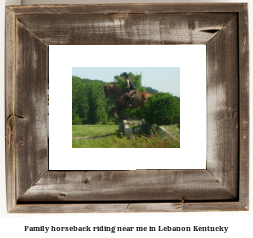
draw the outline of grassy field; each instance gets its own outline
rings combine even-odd
[[[119,125],[76,125],[72,127],[72,148],[178,148],[180,145],[180,137],[175,140],[171,141],[169,138],[165,139],[160,138],[157,134],[150,137],[147,137],[142,135],[138,136],[136,135],[129,139],[128,139],[119,132]],[[176,128],[173,127],[175,132],[176,134]],[[179,134],[178,130],[177,132],[178,136]]]
[[[72,127],[72,138],[75,137],[92,137],[103,136],[113,134],[115,134],[119,127],[118,125],[74,125]]]

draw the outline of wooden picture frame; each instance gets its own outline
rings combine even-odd
[[[66,213],[81,212],[136,212],[235,211],[247,211],[249,203],[249,53],[248,30],[248,5],[243,3],[202,3],[200,4],[129,4],[107,5],[61,5],[15,6],[6,7],[6,107],[5,111],[6,133],[6,170],[7,192],[7,211],[13,213],[33,213],[62,212]],[[125,171],[48,171],[48,128],[47,124],[48,104],[47,92],[48,84],[48,67],[49,45],[70,45],[161,44],[206,44],[207,66],[207,137],[206,170],[147,170]]]

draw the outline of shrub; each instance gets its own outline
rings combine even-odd
[[[127,109],[127,117],[132,119],[136,119],[139,120],[143,118],[142,111],[140,107],[139,108],[131,109]]]
[[[169,93],[157,93],[157,94],[150,96],[146,104],[145,103],[145,108],[143,112],[144,118],[146,122],[151,124],[155,123],[159,125],[164,125],[175,124],[175,123],[179,124],[180,122],[180,105],[179,101],[176,97]]]

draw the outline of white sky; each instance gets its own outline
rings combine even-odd
[[[167,92],[171,93],[175,96],[180,96],[180,67],[72,67],[72,75],[77,76],[81,78],[87,78],[92,80],[96,79],[101,80],[105,82],[110,82],[114,81],[114,76],[119,75],[123,72],[131,72],[135,74],[142,74],[142,85],[146,87],[151,87],[158,90],[160,92]]]

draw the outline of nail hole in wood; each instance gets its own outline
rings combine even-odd
[[[86,184],[90,182],[87,178],[86,180],[84,180],[85,185]]]
[[[67,195],[60,193],[62,194],[58,194],[58,198],[65,198],[66,196]]]

